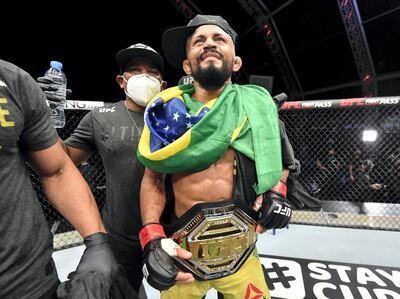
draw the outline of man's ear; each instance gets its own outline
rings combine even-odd
[[[166,81],[162,81],[162,83],[160,89],[163,90],[167,88],[167,82]]]
[[[233,62],[233,72],[236,72],[241,68],[242,64],[242,60],[239,56],[235,56]]]
[[[121,75],[117,75],[116,80],[117,83],[121,89],[124,89],[124,85],[123,82],[124,84],[123,76]]]
[[[188,59],[185,59],[182,64],[183,65],[183,69],[186,74],[188,75],[192,75],[192,70]]]

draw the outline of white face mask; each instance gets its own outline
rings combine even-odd
[[[146,74],[141,74],[137,75],[132,75],[127,81],[123,76],[123,80],[127,82],[126,95],[139,105],[145,107],[150,100],[158,93],[160,92],[161,85],[158,79],[155,78]]]

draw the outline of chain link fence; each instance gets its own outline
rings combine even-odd
[[[280,116],[285,124],[288,135],[295,151],[296,157],[301,163],[300,183],[309,194],[321,200],[322,204],[321,211],[298,210],[293,213],[292,223],[388,230],[400,230],[400,135],[400,97],[334,100],[297,102],[287,102],[281,107]],[[51,205],[46,199],[36,174],[30,169],[33,185],[42,205],[45,216],[54,235],[54,243],[56,250],[82,244],[82,239],[72,227]],[[100,210],[103,206],[106,198],[105,175],[101,157],[95,153],[87,162],[78,167],[89,184]],[[58,132],[62,139],[68,138],[85,114],[96,106],[103,106],[102,102],[88,102],[70,101],[67,106],[66,115],[66,126]]]
[[[298,180],[310,194],[322,201],[322,210],[318,213],[306,211],[298,211],[294,214],[293,223],[313,224],[374,229],[400,230],[400,201],[399,197],[400,165],[400,97],[387,97],[383,98],[369,98],[297,102],[286,102],[281,109],[280,116],[286,125],[288,134],[295,151],[296,157],[301,163],[301,173]]]

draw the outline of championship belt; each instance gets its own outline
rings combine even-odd
[[[192,273],[197,280],[207,280],[214,279],[229,275],[236,272],[247,259],[254,249],[257,238],[256,230],[257,220],[257,213],[240,201],[230,200],[210,203],[201,203],[194,206],[176,221],[173,225],[166,228],[167,232],[174,241],[178,243],[181,247],[192,253],[192,259],[185,260],[174,257],[175,263],[181,270]]]

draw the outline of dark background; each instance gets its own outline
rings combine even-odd
[[[73,100],[97,100],[111,102],[124,99],[115,81],[118,70],[115,61],[115,54],[121,49],[138,42],[148,44],[161,53],[161,36],[166,29],[187,24],[189,20],[175,5],[177,1],[149,1],[110,2],[106,3],[85,1],[75,3],[69,2],[46,4],[37,2],[31,8],[19,2],[9,3],[9,10],[2,9],[2,42],[0,58],[11,62],[25,69],[35,78],[44,74],[51,60],[62,61],[68,80],[68,85],[73,91]],[[325,99],[359,97],[363,96],[358,72],[336,0],[254,0],[264,14],[268,15],[267,10],[271,13],[274,24],[274,32],[278,33],[292,64],[303,92],[297,99]],[[400,0],[358,0],[358,5],[368,43],[378,79],[378,96],[400,95]],[[237,53],[244,61],[244,74],[238,82],[246,83],[249,75],[274,76],[273,94],[286,91],[283,82],[261,32],[255,21],[236,0],[189,0],[184,2],[194,11],[206,14],[217,14],[223,16],[239,34]],[[171,87],[175,85],[184,71],[167,66],[166,79]],[[350,87],[343,87],[325,92],[321,89],[349,83]]]

